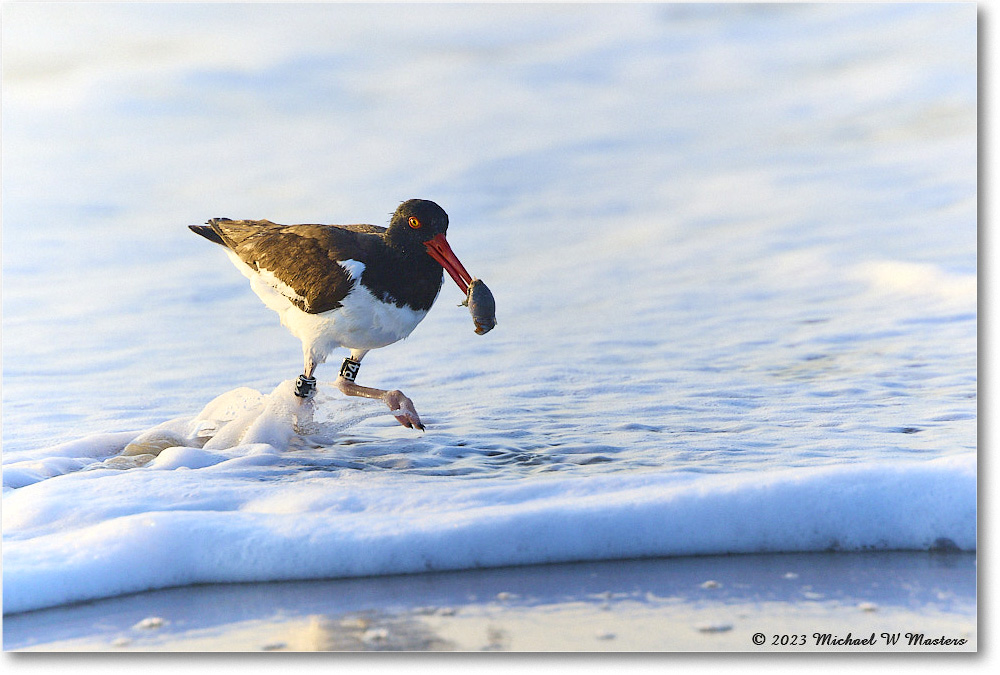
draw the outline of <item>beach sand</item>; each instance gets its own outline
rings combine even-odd
[[[22,651],[504,651],[533,652],[626,651],[712,652],[717,651],[793,652],[968,652],[977,650],[976,555],[967,553],[933,552],[869,552],[715,556],[580,563],[337,580],[181,587],[4,617],[4,649]],[[925,641],[947,639],[955,644],[921,644],[918,635]]]

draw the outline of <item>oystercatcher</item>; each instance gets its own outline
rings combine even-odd
[[[446,212],[433,201],[414,199],[403,202],[393,214],[388,228],[371,225],[281,225],[265,220],[210,219],[204,226],[188,226],[196,233],[224,247],[233,263],[250,280],[251,288],[269,308],[278,313],[282,324],[303,343],[304,371],[296,380],[295,395],[306,400],[316,391],[315,369],[337,346],[351,350],[341,367],[336,386],[345,394],[383,400],[401,424],[409,428],[425,429],[410,399],[400,391],[369,388],[354,383],[363,358],[370,350],[389,345],[408,336],[425,316],[439,294],[445,270],[467,296],[473,279],[449,247],[445,235],[449,222]]]

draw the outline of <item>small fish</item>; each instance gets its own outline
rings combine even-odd
[[[491,292],[484,282],[479,279],[473,279],[469,286],[466,299],[459,306],[468,306],[476,327],[475,330],[476,334],[482,335],[488,332],[496,326],[495,311],[495,301]]]

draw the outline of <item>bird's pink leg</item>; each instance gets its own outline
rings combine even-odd
[[[380,400],[386,403],[397,419],[402,425],[408,428],[416,428],[424,431],[424,426],[421,422],[411,400],[399,390],[383,390],[359,385],[341,375],[337,379],[336,384],[341,392],[349,396],[357,396]],[[359,363],[367,351],[352,350],[351,358]]]

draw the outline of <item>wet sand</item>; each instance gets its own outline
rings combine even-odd
[[[23,651],[185,651],[189,652],[330,651],[704,652],[725,651],[784,652],[968,652],[977,650],[976,563],[975,554],[898,552],[717,556],[566,564],[359,579],[183,587],[4,617],[4,649]]]

